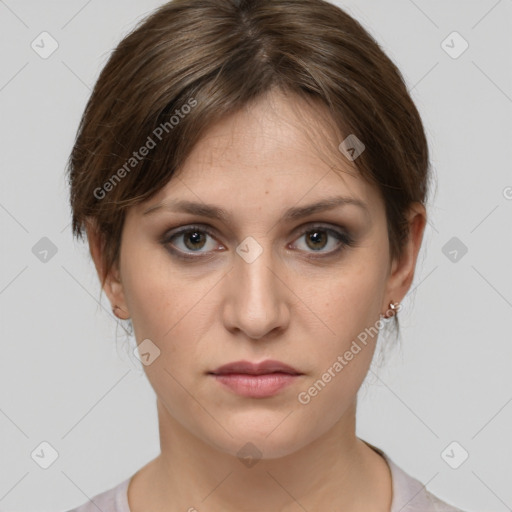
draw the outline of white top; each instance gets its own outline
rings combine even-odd
[[[446,503],[427,491],[421,483],[406,473],[399,467],[381,450],[373,446],[369,445],[384,457],[390,468],[392,480],[393,497],[390,512],[464,512],[459,509]],[[99,512],[130,512],[127,494],[128,487],[131,476],[115,487],[95,496],[89,501],[78,507],[66,512]]]

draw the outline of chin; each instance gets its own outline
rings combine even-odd
[[[256,460],[270,460],[285,457],[298,451],[311,442],[314,438],[313,432],[308,435],[303,425],[299,425],[290,417],[283,420],[287,415],[280,414],[271,416],[271,420],[265,421],[254,416],[237,422],[232,420],[227,428],[232,437],[225,433],[221,438],[212,438],[210,433],[208,443],[218,450],[238,458],[241,462],[248,461],[248,468]]]

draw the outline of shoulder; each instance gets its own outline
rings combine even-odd
[[[443,501],[428,491],[422,483],[408,474],[393,462],[389,457],[384,456],[390,468],[393,482],[393,496],[391,512],[465,512],[460,509]]]
[[[418,480],[412,477],[398,466],[384,451],[364,440],[364,443],[383,457],[386,461],[390,469],[392,481],[392,502],[390,512],[465,512],[460,509],[443,501],[428,491],[425,486]]]
[[[98,494],[78,507],[66,512],[98,512],[99,509],[103,512],[130,512],[127,497],[127,491],[131,476],[114,487]]]

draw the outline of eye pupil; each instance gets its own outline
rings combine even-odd
[[[310,240],[313,241],[313,244],[318,244],[319,242],[322,247],[326,244],[321,244],[323,238],[325,243],[325,232],[321,231],[312,231],[308,237],[307,238],[308,242],[308,246]],[[318,247],[314,246],[312,248],[318,249]]]
[[[197,249],[198,247],[194,244],[200,244],[200,240],[203,235],[200,232],[196,231],[189,231],[187,236],[185,238],[187,245],[190,240],[192,240],[192,247],[188,247],[192,249]],[[204,245],[204,241],[203,239],[203,243]]]

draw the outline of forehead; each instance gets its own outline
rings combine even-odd
[[[291,206],[320,200],[326,197],[342,195],[360,199],[376,210],[380,206],[378,192],[361,178],[355,165],[342,156],[338,149],[339,144],[343,138],[330,119],[327,107],[322,104],[311,104],[300,97],[273,91],[210,127],[193,149],[184,163],[165,187],[150,200],[138,207],[139,213],[167,199],[186,199],[208,203],[219,202],[227,209],[231,206],[248,208],[250,204],[268,207],[282,205]]]
[[[340,135],[336,134],[334,125],[330,119],[327,108],[319,102],[312,105],[299,96],[275,90],[243,107],[240,111],[226,117],[209,128],[204,136],[196,145],[183,166],[184,171],[194,169],[201,164],[213,168],[228,168],[233,162],[238,166],[255,169],[263,166],[275,172],[279,169],[300,172],[306,170],[307,165],[323,163],[322,168],[341,162],[342,158],[337,148]],[[348,161],[344,167],[346,171],[358,175],[356,167]]]

